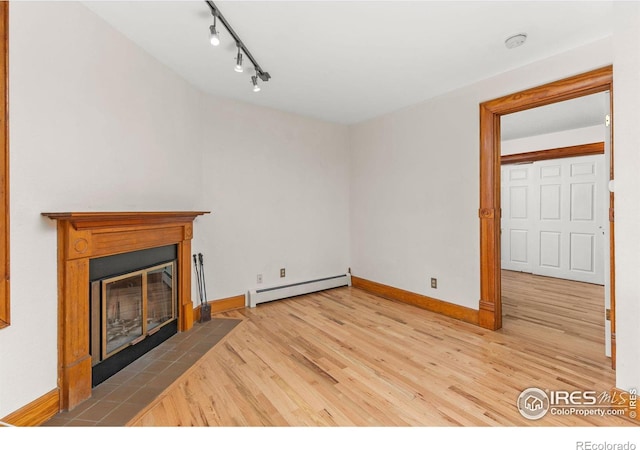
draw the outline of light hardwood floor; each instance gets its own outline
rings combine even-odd
[[[626,418],[547,415],[536,422],[523,418],[516,408],[516,397],[526,388],[609,391],[614,385],[615,375],[605,355],[601,314],[601,287],[583,284],[549,283],[549,279],[505,272],[503,282],[504,327],[494,332],[401,303],[386,300],[354,288],[341,288],[218,315],[244,319],[237,327],[149,407],[130,422],[131,426],[588,426],[636,426]]]
[[[605,359],[604,294],[604,287],[599,285],[576,282],[509,271],[502,271],[503,326],[507,333],[525,338],[539,346],[540,350],[551,356],[560,350],[574,359],[580,359],[587,363],[610,365],[610,359]]]

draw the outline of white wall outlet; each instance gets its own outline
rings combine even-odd
[[[262,274],[258,274],[257,277],[257,283],[260,284],[263,282],[263,278]]]

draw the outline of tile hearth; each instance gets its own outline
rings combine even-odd
[[[185,333],[178,333],[93,389],[91,398],[87,399],[71,411],[59,413],[41,426],[58,427],[67,427],[124,426],[193,365],[238,324],[241,320],[221,318],[213,318],[209,322],[195,323],[193,328]]]

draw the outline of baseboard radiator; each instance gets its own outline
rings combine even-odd
[[[351,277],[348,273],[346,274],[323,278],[259,289],[248,291],[246,295],[246,304],[250,307],[255,307],[261,303],[288,298],[296,296],[320,291],[343,286],[351,286]]]

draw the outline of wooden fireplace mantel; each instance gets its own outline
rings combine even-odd
[[[94,229],[110,227],[168,224],[177,223],[192,223],[197,216],[210,213],[207,211],[168,211],[164,212],[150,211],[143,212],[69,212],[41,213],[45,216],[55,220],[65,220],[70,222],[75,229]]]
[[[91,398],[91,357],[89,348],[89,261],[94,258],[129,252],[167,245],[177,245],[178,263],[178,330],[186,331],[193,327],[193,306],[191,298],[191,242],[193,235],[193,222],[197,216],[208,214],[210,211],[145,211],[141,212],[46,212],[41,215],[57,221],[58,263],[58,381],[60,393],[60,410],[70,410],[86,399]]]

